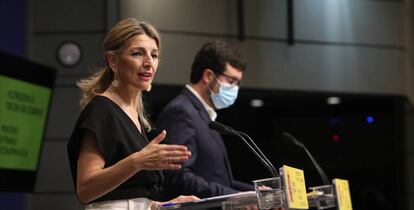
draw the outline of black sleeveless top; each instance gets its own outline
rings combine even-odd
[[[116,104],[108,98],[101,96],[95,96],[84,109],[81,113],[67,146],[68,153],[73,182],[76,190],[77,174],[77,161],[79,156],[80,148],[86,129],[92,131],[96,136],[99,149],[103,155],[105,160],[105,167],[111,166],[131,154],[140,150],[149,143],[147,138],[145,129],[141,126],[142,133],[138,130],[133,122],[125,112]],[[159,200],[162,190],[161,186],[163,179],[161,171],[156,171],[144,170],[138,172],[112,191],[91,202],[111,200],[126,199],[140,197],[145,197],[154,200]]]

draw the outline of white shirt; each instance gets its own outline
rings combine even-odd
[[[199,94],[188,84],[186,84],[185,87],[191,91],[189,92],[192,92],[199,100],[202,104],[210,117],[212,121],[215,121],[216,117],[217,119],[217,114],[215,110],[205,102]]]

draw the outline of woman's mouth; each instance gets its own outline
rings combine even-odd
[[[150,81],[152,78],[152,73],[148,72],[144,72],[142,73],[138,73],[139,80],[140,79],[144,81]]]

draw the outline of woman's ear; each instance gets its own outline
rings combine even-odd
[[[116,72],[115,73],[116,69],[116,57],[114,53],[110,52],[106,53],[106,58],[108,66],[110,67],[112,71],[114,71],[115,74]]]

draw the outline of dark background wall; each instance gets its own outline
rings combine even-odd
[[[411,1],[395,0],[295,0],[295,45],[287,44],[286,0],[275,0],[245,1],[245,41],[238,41],[236,1],[211,0],[207,1],[177,0],[168,1],[156,0],[140,0],[106,1],[98,0],[80,1],[25,0],[13,1],[5,0],[0,3],[0,20],[3,27],[0,42],[1,49],[59,69],[39,170],[35,194],[17,194],[17,199],[26,201],[17,209],[83,209],[74,195],[66,154],[66,143],[80,110],[78,104],[80,94],[74,82],[87,75],[103,62],[100,45],[106,31],[119,19],[131,16],[150,21],[161,30],[163,41],[163,57],[154,89],[147,101],[155,118],[158,111],[188,80],[189,69],[193,56],[205,41],[223,39],[236,45],[247,59],[249,63],[239,100],[233,108],[219,113],[219,120],[251,135],[269,156],[277,167],[286,164],[305,169],[308,185],[320,184],[312,166],[302,152],[283,143],[280,138],[280,132],[288,131],[295,135],[308,146],[330,177],[349,178],[356,209],[375,209],[375,205],[367,208],[367,202],[371,200],[385,209],[398,209],[389,207],[390,203],[402,200],[401,209],[414,209],[414,185],[412,164],[414,160],[413,118],[412,105],[414,91],[413,72],[413,9]],[[227,142],[236,176],[247,181],[255,178],[267,176],[266,172],[242,144],[231,138]],[[74,41],[80,45],[82,50],[82,60],[76,67],[63,67],[56,59],[56,50],[60,44],[69,40]],[[344,104],[336,106],[328,106],[325,101],[327,96],[342,96]],[[265,102],[263,108],[252,108],[249,102],[259,96]],[[374,124],[365,124],[363,118],[369,114],[377,117]],[[341,142],[331,142],[332,134],[340,134]],[[19,205],[8,199],[14,207]],[[173,92],[164,91],[171,88]]]

